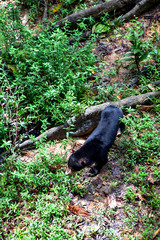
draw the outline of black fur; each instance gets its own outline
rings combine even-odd
[[[83,146],[78,150],[70,156],[68,163],[69,168],[71,168],[71,170],[78,171],[82,169],[87,166],[89,166],[96,165],[90,169],[90,173],[93,175],[97,175],[103,166],[107,161],[107,154],[114,142],[119,128],[120,128],[121,132],[124,131],[124,124],[120,122],[120,119],[123,118],[123,114],[121,110],[117,107],[112,105],[110,105],[103,110],[101,114],[101,118],[99,123],[97,127],[91,134],[85,142]]]

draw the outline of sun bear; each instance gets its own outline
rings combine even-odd
[[[98,125],[85,142],[83,146],[72,154],[69,158],[68,165],[70,169],[74,171],[78,171],[84,168],[85,167],[91,167],[89,173],[93,176],[97,175],[101,169],[107,162],[108,159],[107,154],[114,142],[119,128],[121,132],[123,132],[125,127],[121,120],[123,118],[123,114],[121,109],[115,106],[111,105],[108,105],[102,112],[100,121]]]

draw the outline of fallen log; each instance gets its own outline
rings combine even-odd
[[[66,22],[68,22],[72,25],[78,22],[79,20],[90,17],[96,18],[100,16],[106,12],[111,13],[115,12],[116,11],[116,15],[120,15],[124,14],[121,18],[126,21],[136,16],[138,16],[145,11],[159,3],[159,0],[111,0],[112,1],[105,2],[92,7],[81,11],[70,15],[62,19],[55,24],[51,27],[51,31],[56,26],[62,27],[64,26]]]
[[[93,131],[93,130],[97,125],[100,119],[101,111],[107,106],[111,104],[119,107],[123,109],[131,107],[135,107],[136,105],[140,105],[145,103],[151,98],[156,97],[160,95],[160,91],[156,92],[151,92],[135,96],[128,97],[124,99],[113,102],[108,102],[98,105],[90,107],[82,114],[79,116],[75,116],[70,119],[64,123],[64,124],[57,127],[54,127],[48,130],[34,139],[37,141],[41,139],[41,138],[45,136],[47,141],[52,140],[58,140],[63,139],[67,137],[67,135],[73,137],[77,137],[85,135]],[[20,144],[16,146],[16,149],[20,149],[27,148],[32,146],[36,143],[29,139]]]
[[[55,25],[60,27],[64,26],[67,21],[71,24],[73,24],[77,23],[78,20],[92,16],[93,18],[101,16],[103,13],[107,12],[111,12],[115,10],[118,11],[119,9],[123,9],[126,5],[128,6],[130,5],[134,7],[134,5],[139,1],[137,0],[110,0],[112,1],[102,3],[87,9],[81,11],[70,15],[62,19],[55,24]],[[53,27],[54,29],[54,26]]]

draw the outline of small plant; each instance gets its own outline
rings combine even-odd
[[[107,85],[107,86],[106,88],[106,84],[101,84],[103,85],[98,85],[97,87],[98,93],[97,98],[99,99],[103,99],[103,101],[102,102],[110,100],[112,101],[117,100],[116,94],[117,95],[115,90],[117,86],[117,84],[111,85],[113,86]]]
[[[85,182],[82,181],[78,174],[75,174],[77,175],[71,178],[72,180],[71,185],[71,189],[72,193],[79,195],[82,197],[84,197],[88,192],[88,186],[89,180],[85,180]]]
[[[132,68],[135,66],[136,66],[138,71],[140,71],[140,63],[145,60],[147,59],[149,52],[149,41],[143,41],[142,37],[144,33],[143,30],[142,25],[139,21],[135,20],[132,23],[132,27],[128,28],[127,31],[127,39],[130,41],[131,45],[129,50],[130,52],[126,54],[124,59],[121,60],[124,61],[129,61],[130,63],[130,68]]]
[[[21,120],[20,122],[18,110],[19,110],[19,102],[20,102],[18,90],[19,90],[17,86],[14,87],[10,84],[5,72],[3,68],[3,64],[1,60],[0,59],[0,63],[2,67],[2,71],[0,74],[2,80],[3,78],[3,81],[0,88],[1,94],[0,92],[1,109],[0,127],[0,148],[7,150],[12,149],[18,139],[18,133],[20,128],[23,124]],[[2,136],[1,134],[4,134],[2,140]]]
[[[104,13],[100,18],[100,22],[99,22],[94,25],[93,25],[92,29],[92,33],[100,34],[102,33],[106,33],[108,34],[112,30],[119,26],[123,23],[123,20],[120,18],[122,17],[116,18],[116,16],[114,22],[111,22],[110,17],[108,13],[108,12]]]
[[[136,198],[136,194],[134,192],[131,187],[127,187],[125,194],[125,200],[128,201],[132,201],[130,202],[134,203]]]
[[[119,182],[112,182],[110,185],[111,187],[116,188],[117,188],[117,187],[119,184]]]

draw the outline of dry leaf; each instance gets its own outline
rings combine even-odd
[[[137,118],[141,118],[141,115],[139,114],[135,114],[133,115]]]
[[[154,211],[151,211],[148,216],[149,218],[153,218],[154,217],[153,212]]]
[[[153,184],[156,182],[156,179],[153,178],[151,173],[150,173],[147,179],[148,181],[149,182]]]
[[[157,229],[154,234],[153,238],[151,239],[155,239],[156,237],[159,233],[160,229]]]
[[[122,208],[123,207],[123,203],[119,201],[118,200],[117,205],[118,208]]]
[[[138,198],[142,201],[146,201],[146,199],[139,193],[136,194]]]
[[[77,215],[85,217],[89,215],[89,213],[82,208],[78,206],[73,205],[69,205],[68,208],[68,210],[72,212]]]
[[[137,193],[137,188],[133,185],[132,184],[132,189],[134,193]]]
[[[121,100],[121,96],[120,95],[116,95],[119,100]]]
[[[121,96],[120,95],[112,94],[117,97],[117,99],[121,100]]]
[[[154,105],[155,104],[147,106],[142,106],[138,108],[140,111],[151,111],[149,110],[153,109]]]
[[[22,20],[22,24],[25,26],[27,23],[29,18],[27,14],[25,14]]]
[[[105,38],[106,36],[106,34],[101,34],[100,36],[101,38]]]
[[[155,86],[154,88],[152,84],[148,84],[148,86],[147,84],[148,88],[154,92],[155,92]]]
[[[52,187],[53,183],[51,182],[49,182],[49,187]]]
[[[115,195],[113,194],[109,195],[108,194],[106,202],[108,207],[113,208],[115,208],[117,206],[116,199]]]
[[[61,168],[61,165],[59,164],[55,164],[53,165],[49,165],[49,167],[50,171],[55,173],[57,170]]]
[[[138,149],[135,150],[139,153],[140,153],[142,152]]]
[[[138,165],[135,165],[135,169],[136,173],[139,173],[139,169]]]

